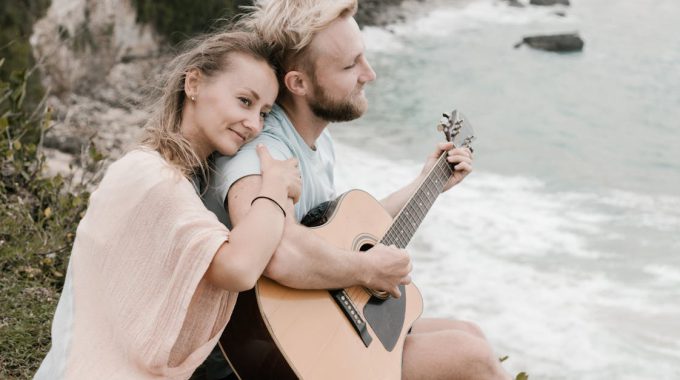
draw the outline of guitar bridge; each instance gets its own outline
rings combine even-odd
[[[372,341],[372,338],[368,332],[366,325],[366,322],[356,308],[343,288],[339,290],[330,290],[329,292],[357,333],[366,347],[370,345]]]

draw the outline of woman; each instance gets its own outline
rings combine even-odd
[[[78,227],[65,284],[52,325],[52,346],[35,379],[187,379],[214,347],[231,314],[237,292],[251,288],[263,271],[282,235],[285,217],[285,202],[296,201],[300,193],[300,180],[296,160],[281,161],[273,160],[264,147],[258,147],[264,185],[246,220],[229,232],[203,205],[191,180],[196,173],[206,175],[208,158],[214,151],[233,156],[241,146],[260,132],[264,117],[273,105],[278,89],[274,71],[267,62],[268,50],[250,34],[242,32],[226,32],[204,38],[171,62],[164,78],[163,92],[153,109],[142,144],[111,165],[97,190],[92,194],[87,212]]]

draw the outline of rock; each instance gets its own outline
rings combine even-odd
[[[520,2],[518,1],[520,0],[504,0],[508,5],[513,7],[522,8],[526,6]]]
[[[571,5],[569,0],[530,0],[530,4],[533,5],[543,6],[562,5],[567,6]]]
[[[114,160],[138,140],[147,116],[140,108],[153,77],[163,68],[163,64],[168,58],[161,39],[151,26],[138,23],[133,0],[51,0],[51,4],[44,17],[35,23],[30,41],[36,61],[40,61],[44,84],[50,92],[47,102],[53,109],[53,126],[46,132],[44,144],[51,152],[53,167],[60,171],[68,166],[65,155],[76,159],[91,141],[106,155]],[[424,12],[423,0],[361,0],[356,18],[360,25],[382,26],[406,20],[418,9]]]
[[[521,45],[526,44],[535,49],[557,52],[568,52],[581,51],[585,43],[577,33],[573,33],[571,34],[566,34],[544,35],[524,37],[522,41],[513,46],[518,49]]]
[[[377,26],[384,27],[393,24],[406,21],[406,20],[419,14],[426,13],[429,7],[425,0],[360,0],[358,3],[358,10],[355,16],[357,22],[362,29],[365,26]]]
[[[86,136],[81,136],[65,134],[53,133],[48,132],[45,137],[43,143],[46,148],[51,148],[67,154],[76,155],[81,153],[81,149],[89,142]]]
[[[34,55],[39,62],[45,87],[51,91],[46,103],[53,109],[54,125],[45,133],[44,146],[77,158],[92,140],[100,150],[111,158],[117,158],[137,140],[146,117],[145,113],[139,109],[151,80],[167,58],[161,54],[160,39],[150,26],[137,24],[135,10],[130,0],[53,0],[45,16],[35,23],[30,41]],[[54,166],[64,168],[62,163]]]
[[[356,21],[361,27],[366,26],[384,26],[399,20],[399,6],[402,4],[403,0],[364,0],[359,1],[358,10],[355,16]]]
[[[41,62],[45,87],[59,94],[92,92],[98,84],[105,84],[105,78],[111,69],[125,57],[157,55],[159,48],[158,38],[151,27],[138,24],[136,20],[136,12],[130,1],[104,0],[53,0],[45,16],[35,23],[30,41],[36,61]]]

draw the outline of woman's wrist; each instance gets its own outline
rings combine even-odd
[[[257,195],[267,196],[272,198],[276,201],[281,205],[285,207],[288,199],[288,190],[284,183],[280,181],[269,179],[264,175],[262,183],[259,193]]]
[[[269,202],[279,208],[284,218],[286,218],[287,215],[285,210],[282,204],[281,204],[274,199],[268,196],[262,195],[257,195],[251,202],[251,206],[255,204],[256,201]]]

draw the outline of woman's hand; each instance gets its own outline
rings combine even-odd
[[[261,173],[263,181],[263,188],[268,185],[275,186],[284,186],[288,197],[293,199],[293,203],[297,203],[301,194],[301,177],[298,165],[298,160],[293,158],[285,160],[277,160],[272,158],[266,147],[259,143],[256,148],[260,160],[261,168]]]

